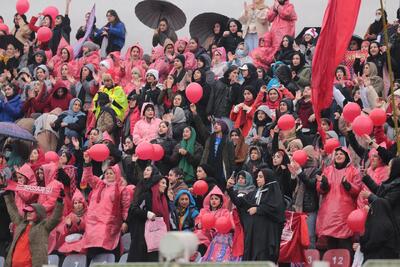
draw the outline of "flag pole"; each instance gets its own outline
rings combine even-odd
[[[389,44],[389,40],[387,24],[387,20],[385,19],[384,12],[384,7],[383,0],[380,0],[381,9],[383,21],[383,25],[384,43],[387,49],[386,51],[387,61],[390,83],[391,101],[392,109],[392,113],[395,129],[395,139],[397,146],[397,155],[399,155],[400,151],[400,141],[398,137],[399,134],[398,129],[398,124],[397,107],[395,107],[394,88],[394,80],[392,68],[391,56]]]

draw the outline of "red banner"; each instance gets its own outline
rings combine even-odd
[[[55,197],[58,197],[59,193],[59,189],[54,190],[52,187],[42,187],[38,186],[28,185],[19,184],[14,181],[9,180],[7,186],[4,190],[17,191],[36,194],[51,195]]]

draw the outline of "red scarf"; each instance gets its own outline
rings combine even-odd
[[[152,212],[155,213],[158,217],[162,216],[165,223],[167,227],[167,230],[170,231],[169,212],[167,200],[165,194],[161,194],[159,190],[159,183],[154,184],[151,189],[152,195]]]

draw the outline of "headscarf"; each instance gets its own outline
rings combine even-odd
[[[152,212],[156,214],[158,216],[162,216],[165,223],[168,231],[170,230],[169,212],[166,194],[164,193],[160,193],[159,188],[159,183],[157,182],[151,187],[152,197]],[[167,188],[165,192],[167,192],[168,188]]]
[[[181,231],[182,231],[183,223],[183,221],[184,223],[189,214],[190,210],[192,210],[192,217],[196,217],[199,213],[196,207],[196,203],[192,195],[188,190],[183,189],[179,191],[175,197],[174,203],[178,210],[179,210],[178,203],[179,205],[179,199],[182,195],[186,194],[187,195],[189,199],[189,203],[188,207],[184,210],[184,213],[182,217],[179,221],[178,229]]]
[[[240,193],[242,193],[246,194],[253,191],[256,188],[253,182],[253,178],[251,174],[249,172],[241,170],[237,175],[237,178],[236,183],[233,188]],[[237,181],[239,177],[239,175],[245,176],[246,182],[244,185],[239,184]]]
[[[188,162],[187,157],[182,157],[180,161],[179,162],[179,168],[183,170],[184,174],[184,180],[190,183],[194,180],[195,176],[195,172],[193,166]],[[189,127],[191,131],[191,135],[189,139],[188,140],[182,139],[180,144],[181,148],[185,149],[186,151],[192,155],[194,154],[196,141],[196,132],[194,128],[193,127]]]
[[[34,162],[29,162],[30,167],[32,168],[35,173],[41,166],[41,165],[45,164],[45,155],[44,151],[41,148],[37,147],[39,148],[34,148],[37,150],[38,154],[38,159]]]
[[[62,114],[66,115],[63,119],[62,121],[68,124],[74,123],[78,121],[80,116],[86,116],[84,115],[86,114],[79,110],[78,112],[74,112],[73,110],[73,106],[76,101],[79,101],[82,107],[82,101],[78,98],[73,98],[70,102],[68,111],[64,111]],[[68,136],[79,136],[79,132],[78,134],[75,130],[72,130],[67,127],[65,127],[65,135]]]

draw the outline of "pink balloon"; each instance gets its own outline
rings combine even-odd
[[[228,233],[232,228],[232,224],[229,218],[225,216],[216,218],[215,227],[218,233],[224,234]]]
[[[201,218],[201,224],[203,229],[208,230],[209,230],[215,226],[215,223],[216,219],[214,215],[215,214],[209,213],[205,213]]]
[[[154,150],[152,160],[157,161],[161,160],[164,156],[164,152],[165,154],[163,147],[159,144],[153,144],[153,152]]]
[[[6,32],[5,33],[7,36],[9,33],[9,28],[6,24],[0,23],[0,31]]]
[[[331,154],[336,148],[340,147],[340,141],[335,138],[329,138],[331,139],[327,139],[324,145],[324,150],[327,154]]]
[[[352,123],[356,117],[360,115],[361,113],[361,109],[359,105],[353,102],[349,102],[348,105],[347,103],[343,109],[343,116],[345,121],[349,123]]]
[[[59,161],[59,157],[57,153],[53,151],[49,151],[45,153],[45,161],[48,163],[54,162],[58,162]]]
[[[101,162],[105,160],[109,157],[110,153],[109,149],[108,148],[105,144],[96,144],[87,150],[87,152],[89,157],[98,162]]]
[[[363,233],[365,229],[365,224],[367,217],[367,212],[362,209],[356,209],[350,213],[347,219],[347,224],[350,229],[354,232],[359,233]]]
[[[138,157],[139,159],[144,160],[148,160],[152,159],[154,153],[153,146],[153,145],[148,142],[142,142],[138,144],[136,148],[135,153]]]
[[[37,39],[41,42],[47,42],[51,39],[52,35],[52,32],[50,28],[46,27],[40,27],[38,31],[37,32]]]
[[[57,15],[58,17],[59,13],[59,9],[58,11],[57,7],[53,6],[49,6],[45,8],[42,12],[43,15],[48,15],[52,18],[53,22],[53,26],[54,24],[54,23]]]
[[[372,121],[375,127],[376,126],[381,126],[385,124],[386,120],[386,112],[383,110],[379,108],[375,108],[370,112],[369,116]]]
[[[369,116],[361,115],[354,119],[354,120],[352,124],[353,131],[356,135],[361,136],[365,134],[367,134],[368,135],[372,133],[373,129],[373,123]]]
[[[303,150],[298,150],[293,153],[293,160],[299,164],[300,166],[304,166],[306,164],[308,156],[306,152]]]
[[[26,13],[29,9],[30,5],[28,0],[18,0],[16,4],[16,7],[17,13],[21,15]]]
[[[293,129],[294,126],[295,128],[295,120],[293,116],[289,114],[284,114],[286,115],[281,116],[278,121],[277,123],[279,128],[282,130],[289,130]]]
[[[199,195],[201,196],[206,194],[208,190],[208,185],[206,181],[202,180],[197,180],[193,185],[193,192],[195,195]]]
[[[199,101],[200,101],[203,95],[203,89],[201,85],[195,82],[193,82],[189,84],[186,89],[185,92],[187,98],[191,103],[195,104]]]

